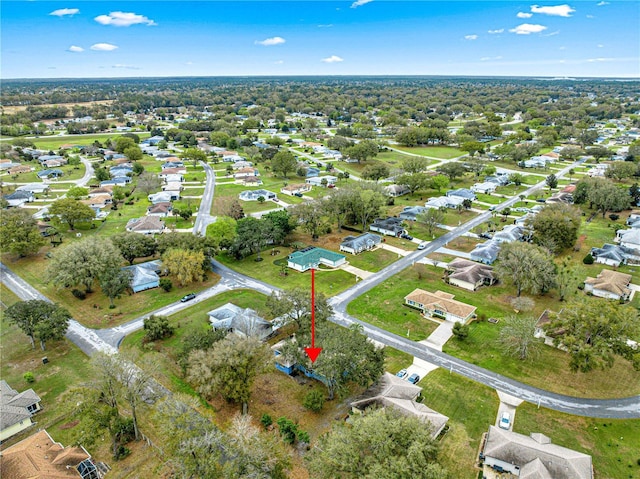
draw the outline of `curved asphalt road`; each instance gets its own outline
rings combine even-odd
[[[355,324],[361,325],[365,334],[370,338],[503,392],[537,405],[575,415],[603,418],[640,418],[640,396],[617,399],[585,399],[561,395],[542,390],[476,366],[427,346],[401,337],[352,317],[345,312],[349,302],[411,265],[417,260],[445,245],[449,241],[489,219],[492,213],[486,212],[430,243],[425,250],[413,252],[374,275],[359,282],[347,290],[331,298],[330,302],[336,313],[330,320],[345,327]],[[75,320],[71,322],[67,337],[89,355],[98,350],[115,351],[123,338],[128,334],[142,327],[143,319],[150,314],[171,314],[191,306],[193,302],[182,303],[178,302],[116,327],[102,330],[92,330],[81,325]],[[212,260],[212,269],[223,278],[219,283],[198,295],[194,301],[199,302],[224,291],[243,288],[256,290],[265,294],[270,294],[279,289],[260,281],[240,274]],[[4,264],[0,263],[3,282],[23,300],[36,299],[49,300],[10,270]],[[496,211],[513,205],[519,199],[515,197],[497,206]],[[529,194],[545,185],[541,182],[526,190],[523,194]],[[574,164],[557,173],[558,177],[566,174]]]

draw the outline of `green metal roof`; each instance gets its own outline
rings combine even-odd
[[[309,247],[302,250],[290,254],[288,258],[291,261],[304,267],[310,268],[312,266],[318,265],[322,259],[333,262],[335,262],[346,258],[346,256],[339,253],[316,247]]]

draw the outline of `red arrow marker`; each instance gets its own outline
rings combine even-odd
[[[322,348],[316,348],[315,345],[315,292],[314,287],[315,283],[314,274],[315,271],[312,267],[311,272],[311,347],[304,348],[306,353],[310,359],[313,364],[317,358],[322,350]]]

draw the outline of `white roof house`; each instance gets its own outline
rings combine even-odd
[[[258,201],[259,198],[264,198],[264,200],[277,200],[277,195],[270,191],[263,189],[259,189],[255,190],[248,190],[242,191],[239,195],[239,199],[245,201]]]
[[[496,189],[498,185],[496,183],[492,182],[484,182],[480,183],[476,183],[470,188],[472,192],[476,193],[489,194],[495,192]]]
[[[337,182],[337,177],[329,175],[324,175],[326,176],[322,176],[306,178],[305,182],[313,186],[319,186],[319,187],[323,186],[322,181],[325,180],[327,185],[335,185]]]

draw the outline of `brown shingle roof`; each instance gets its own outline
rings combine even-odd
[[[477,308],[455,300],[453,300],[454,295],[440,291],[433,293],[420,289],[416,289],[404,298],[407,300],[413,301],[426,307],[429,309],[433,309],[436,307],[441,310],[449,313],[458,317],[465,318],[472,314]]]
[[[79,447],[64,448],[60,443],[56,443],[49,435],[46,430],[41,430],[15,445],[10,447],[3,451],[0,457],[0,476],[5,479],[78,479],[80,475],[75,467],[90,456],[83,448]]]
[[[475,284],[479,281],[487,280],[491,283],[494,279],[493,268],[490,266],[461,258],[457,258],[449,263],[448,268],[454,272],[448,275],[450,279],[456,279],[470,283]]]
[[[587,277],[584,284],[590,284],[595,289],[607,291],[620,296],[624,296],[630,294],[630,290],[628,286],[632,278],[632,275],[604,269],[598,274],[596,278]]]

